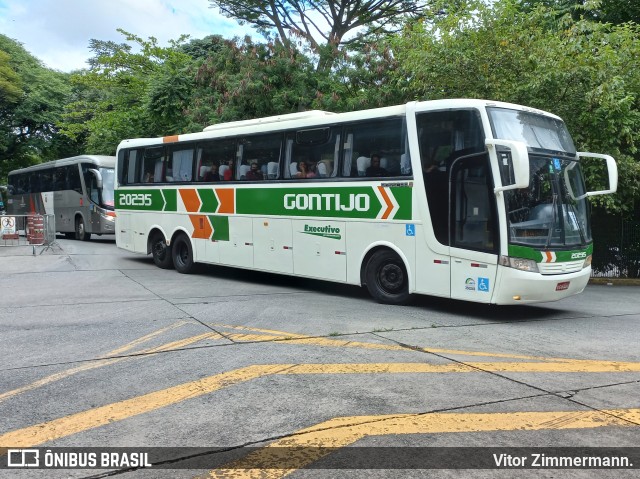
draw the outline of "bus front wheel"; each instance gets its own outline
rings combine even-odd
[[[165,269],[170,269],[174,267],[171,248],[167,246],[165,238],[161,233],[155,233],[150,240],[150,248],[152,253],[154,264],[160,268]]]
[[[408,278],[404,264],[401,258],[394,252],[390,250],[380,250],[373,254],[367,263],[365,276],[367,289],[371,295],[379,302],[387,304],[401,304],[406,302],[409,297],[408,284]]]
[[[89,241],[91,234],[86,231],[86,226],[84,220],[82,216],[77,216],[75,224],[75,236],[76,240],[85,241]]]
[[[176,270],[180,273],[187,274],[194,272],[195,266],[193,259],[193,252],[190,240],[185,235],[181,234],[173,241],[171,249],[172,251],[173,262]]]

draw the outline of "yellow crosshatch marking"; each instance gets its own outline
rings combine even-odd
[[[193,381],[169,388],[74,414],[44,423],[10,432],[0,435],[0,447],[28,447],[40,444],[152,411],[207,394],[246,381],[272,375],[317,374],[450,373],[471,373],[480,371],[525,372],[617,372],[640,371],[640,363],[615,363],[607,362],[590,365],[571,363],[557,363],[555,370],[550,363],[499,363],[479,363],[434,365],[425,363],[376,363],[354,364],[289,364],[255,365]]]
[[[372,343],[314,337],[274,330],[218,324],[209,325],[217,330],[228,329],[235,331],[221,334],[212,331],[165,343],[158,346],[137,350],[135,348],[158,338],[165,333],[191,323],[180,321],[128,343],[100,357],[98,361],[53,374],[26,386],[0,394],[0,401],[75,374],[139,356],[119,356],[126,354],[146,354],[183,348],[203,340],[224,339],[235,341],[277,341],[281,344],[311,344],[323,347],[343,347],[411,352],[419,351],[476,357],[494,357],[504,361],[480,362],[453,362],[442,364],[432,364],[424,362],[389,363],[287,364],[253,365],[222,373],[74,414],[0,435],[0,447],[31,447],[166,407],[248,381],[272,375],[349,374],[394,374],[417,373],[426,374],[496,372],[529,373],[573,373],[640,372],[640,363],[540,357],[497,353],[426,348],[411,349],[399,345]],[[347,445],[367,435],[398,434],[433,432],[461,432],[491,430],[582,428],[605,426],[630,425],[626,420],[640,422],[640,409],[624,409],[601,412],[548,412],[471,414],[465,413],[402,415],[340,418],[304,430],[290,438],[275,443],[270,446],[298,445],[302,438],[307,438],[305,445],[319,444],[329,447]],[[267,460],[257,450],[249,460]],[[301,458],[300,468],[320,458],[307,457],[305,463]],[[278,470],[276,476],[259,476],[264,477],[280,477],[289,473]],[[213,471],[214,477],[255,477],[250,475],[216,476]],[[338,436],[328,435],[327,429]],[[224,470],[226,474],[239,472]],[[505,361],[513,358],[520,361]],[[251,471],[239,471],[245,474]]]
[[[528,431],[545,430],[588,429],[611,426],[634,427],[632,423],[640,424],[640,409],[615,409],[602,411],[561,411],[539,412],[483,413],[448,413],[404,414],[377,416],[360,416],[336,418],[305,429],[249,454],[243,458],[225,465],[224,469],[211,471],[207,478],[224,479],[279,479],[324,457],[338,448],[348,446],[367,436],[503,431]],[[279,466],[282,453],[286,453],[286,464],[295,464],[295,468],[281,470]]]

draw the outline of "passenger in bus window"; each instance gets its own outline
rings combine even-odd
[[[234,177],[234,160],[230,159],[229,159],[224,166],[225,166],[224,170],[222,174],[222,179],[225,181],[229,181],[233,179]]]
[[[295,176],[295,178],[314,178],[316,175],[311,169],[306,161],[300,161],[297,165],[298,172]]]
[[[246,180],[254,181],[259,180],[263,180],[264,178],[263,174],[259,168],[258,169],[258,164],[257,162],[253,162],[250,167],[250,169],[246,174],[245,176]]]
[[[154,181],[154,177],[152,173],[150,172],[146,172],[143,181],[145,183],[153,183]]]
[[[385,168],[381,167],[381,159],[379,155],[373,154],[371,157],[371,165],[366,169],[365,176],[370,177],[380,177],[389,176],[388,172]]]
[[[204,181],[209,182],[218,182],[220,181],[220,177],[217,164],[212,164],[209,171],[205,173],[204,180]]]

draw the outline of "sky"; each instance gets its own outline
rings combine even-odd
[[[216,8],[210,8],[208,0],[0,0],[0,33],[20,42],[24,48],[50,68],[65,72],[88,67],[86,61],[92,56],[88,46],[91,39],[109,40],[124,44],[125,38],[117,31],[118,27],[145,39],[154,36],[162,46],[167,45],[169,40],[176,39],[182,34],[189,34],[191,39],[199,39],[212,34],[219,34],[226,38],[248,34],[258,37],[248,26],[241,26],[235,21],[222,16]]]

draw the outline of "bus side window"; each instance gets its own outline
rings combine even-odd
[[[193,165],[194,149],[190,148],[191,149],[181,149],[172,151],[168,166],[166,172],[166,181],[171,182],[187,182],[192,180]]]
[[[245,181],[259,181],[267,179],[276,179],[278,175],[280,159],[282,152],[283,136],[281,132],[273,133],[245,137],[239,140],[239,144],[237,157],[238,161],[236,165],[235,179]],[[258,165],[252,170],[253,164]],[[269,175],[269,167],[271,172]]]
[[[287,136],[287,152],[285,166],[286,177],[302,179],[307,178],[328,178],[337,176],[340,150],[341,127],[322,127],[291,132]]]
[[[79,172],[78,165],[71,165],[68,170],[67,182],[69,190],[73,190],[79,193],[82,193],[82,189]]]
[[[344,152],[345,160],[342,173],[344,177],[367,177],[368,172],[371,177],[384,176],[397,176],[401,174],[401,156],[404,152],[405,139],[406,133],[403,126],[403,119],[394,117],[375,121],[365,121],[351,124],[347,126],[347,141],[344,145]],[[371,169],[371,159],[372,155],[380,156],[380,166],[375,169]]]
[[[147,147],[144,152],[144,156],[142,164],[142,183],[157,183],[163,181],[164,171],[164,147]]]

